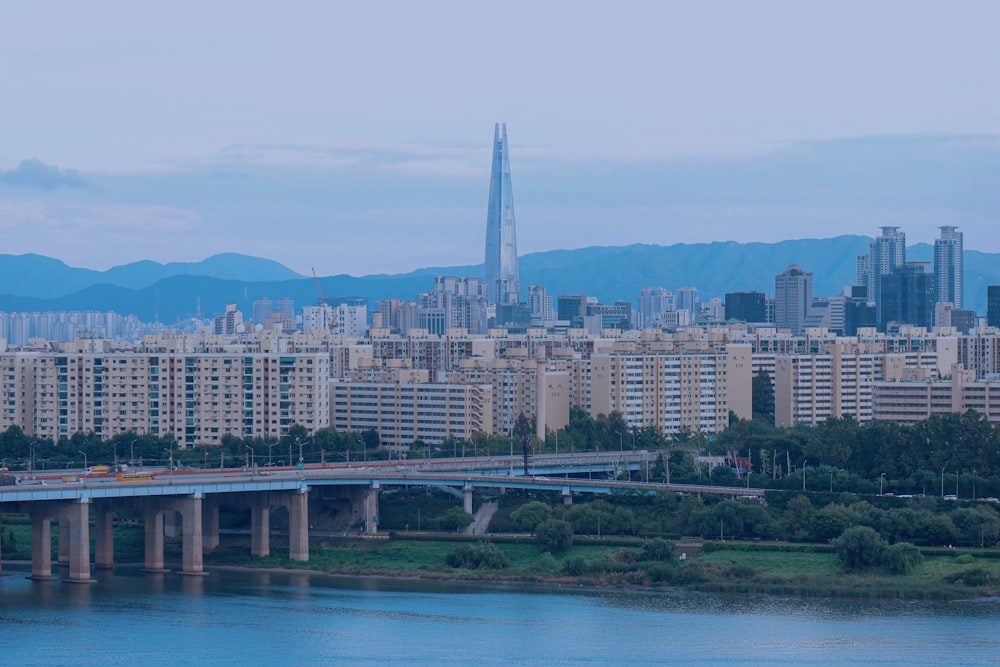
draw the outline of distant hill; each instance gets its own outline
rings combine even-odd
[[[105,284],[134,289],[144,288],[168,277],[186,275],[243,281],[271,281],[304,278],[299,274],[275,261],[233,253],[226,253],[213,256],[199,262],[188,263],[176,262],[162,264],[148,260],[117,266],[102,272],[93,270],[71,267],[59,260],[34,254],[18,255],[0,255],[0,294],[19,297],[52,298],[63,296],[94,285]]]
[[[863,236],[842,236],[834,238],[746,244],[731,242],[663,246],[642,244],[532,253],[519,259],[523,293],[532,283],[545,285],[550,295],[586,293],[608,303],[617,300],[637,301],[640,289],[653,285],[672,289],[695,286],[704,299],[743,289],[773,292],[774,276],[793,263],[814,274],[815,295],[836,295],[855,280],[856,255],[866,252],[871,239]],[[148,321],[172,323],[195,314],[199,303],[204,317],[224,312],[225,303],[234,303],[249,316],[254,301],[262,297],[294,299],[297,308],[317,302],[315,282],[269,260],[227,253],[191,264],[139,262],[100,272],[72,268],[57,260],[34,255],[0,255],[0,311],[112,310]],[[411,299],[417,294],[432,289],[432,275],[480,275],[481,266],[429,267],[404,274],[355,277],[340,274],[319,279],[325,297],[359,296],[368,299],[370,307],[385,298]],[[984,314],[986,285],[1000,284],[1000,254],[965,251],[965,306]],[[920,243],[907,251],[911,260],[931,260],[933,247]],[[24,285],[44,274],[46,284],[30,289]]]

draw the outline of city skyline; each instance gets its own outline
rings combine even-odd
[[[295,12],[275,13],[224,3],[198,8],[198,23],[185,19],[189,12],[115,7],[99,2],[84,9],[65,5],[53,21],[49,11],[29,5],[6,8],[0,63],[7,75],[0,123],[10,130],[0,153],[0,225],[5,235],[4,253],[55,256],[75,266],[102,269],[138,260],[191,261],[228,251],[273,258],[305,275],[396,273],[426,266],[478,263],[482,250],[485,132],[496,117],[515,127],[521,252],[636,243],[749,242],[869,232],[877,226],[905,226],[912,239],[932,242],[937,226],[958,225],[985,251],[1000,251],[994,229],[1000,210],[990,176],[1000,170],[1000,122],[988,110],[997,106],[989,66],[999,55],[989,30],[1000,10],[990,3],[967,3],[946,13],[922,3],[842,3],[834,10],[781,2],[716,11],[696,6],[635,4],[620,13],[552,2],[544,8],[514,1],[505,5],[505,35],[522,47],[506,54],[500,75],[493,50],[480,48],[481,27],[496,19],[490,9],[434,3],[419,10],[400,3],[388,15],[373,8],[299,3]]]

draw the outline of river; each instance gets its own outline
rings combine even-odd
[[[845,664],[860,665],[986,665],[1000,660],[1000,599],[940,602],[834,600],[704,594],[678,591],[614,590],[324,576],[304,573],[212,571],[209,576],[153,575],[126,569],[98,573],[96,584],[27,581],[24,571],[11,566],[0,579],[0,647],[5,665],[207,664],[280,665],[466,665],[477,664],[628,665],[676,664],[759,665]]]

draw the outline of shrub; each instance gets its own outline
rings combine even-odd
[[[538,568],[547,572],[552,572],[558,570],[558,564],[554,556],[549,552],[544,552],[540,557],[537,563]]]
[[[863,570],[882,564],[883,560],[883,554],[887,546],[885,540],[872,528],[863,526],[846,529],[835,542],[837,552],[841,560],[847,568]]]
[[[563,565],[563,569],[564,573],[570,576],[580,576],[586,573],[587,569],[587,565],[583,558],[578,556],[576,557],[568,558]]]
[[[674,552],[674,544],[661,538],[654,538],[654,539],[644,542],[642,546],[642,560],[647,561],[672,561]]]
[[[434,524],[439,530],[456,531],[463,528],[473,521],[472,516],[467,513],[460,507],[453,507],[448,510],[436,518]]]
[[[994,585],[998,583],[998,577],[989,570],[982,567],[976,567],[972,568],[968,568],[944,577],[944,581],[953,584],[961,584],[972,587]]]
[[[904,575],[910,574],[917,569],[923,561],[923,557],[919,550],[913,544],[906,542],[901,542],[890,546],[884,551],[884,565],[889,572],[893,574]]]
[[[446,557],[446,563],[453,568],[480,569],[503,569],[509,566],[509,558],[494,544],[487,542],[478,542],[474,544],[462,544]]]
[[[548,519],[537,525],[535,531],[535,538],[536,542],[544,551],[548,551],[552,553],[558,553],[566,550],[572,545],[573,537],[573,530],[571,525],[566,521],[555,519]]]

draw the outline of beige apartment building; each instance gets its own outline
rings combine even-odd
[[[752,359],[750,345],[726,345],[723,350],[700,353],[626,352],[593,355],[591,359],[591,415],[620,411],[631,427],[655,426],[668,435],[686,430],[705,433],[717,433],[727,428],[730,410],[741,418],[751,418]]]
[[[331,383],[331,403],[330,422],[339,431],[362,431],[373,429],[378,433],[381,446],[406,450],[416,440],[436,445],[448,438],[467,439],[477,432],[493,433],[492,410],[493,391],[489,385],[448,383],[358,382],[336,380]]]
[[[330,355],[325,353],[289,354],[226,352],[201,353],[89,352],[68,347],[63,352],[7,352],[0,355],[3,379],[0,385],[0,430],[16,424],[29,435],[57,440],[79,433],[94,433],[105,439],[126,432],[175,437],[181,447],[220,443],[222,436],[276,438],[286,434],[293,424],[300,424],[311,432],[329,425],[329,389]]]
[[[935,414],[961,413],[971,410],[985,416],[992,423],[1000,423],[1000,380],[977,380],[975,371],[965,370],[960,366],[956,366],[948,379],[914,378],[915,373],[901,378],[876,382],[874,388],[873,418],[905,424],[912,424],[926,419]]]

